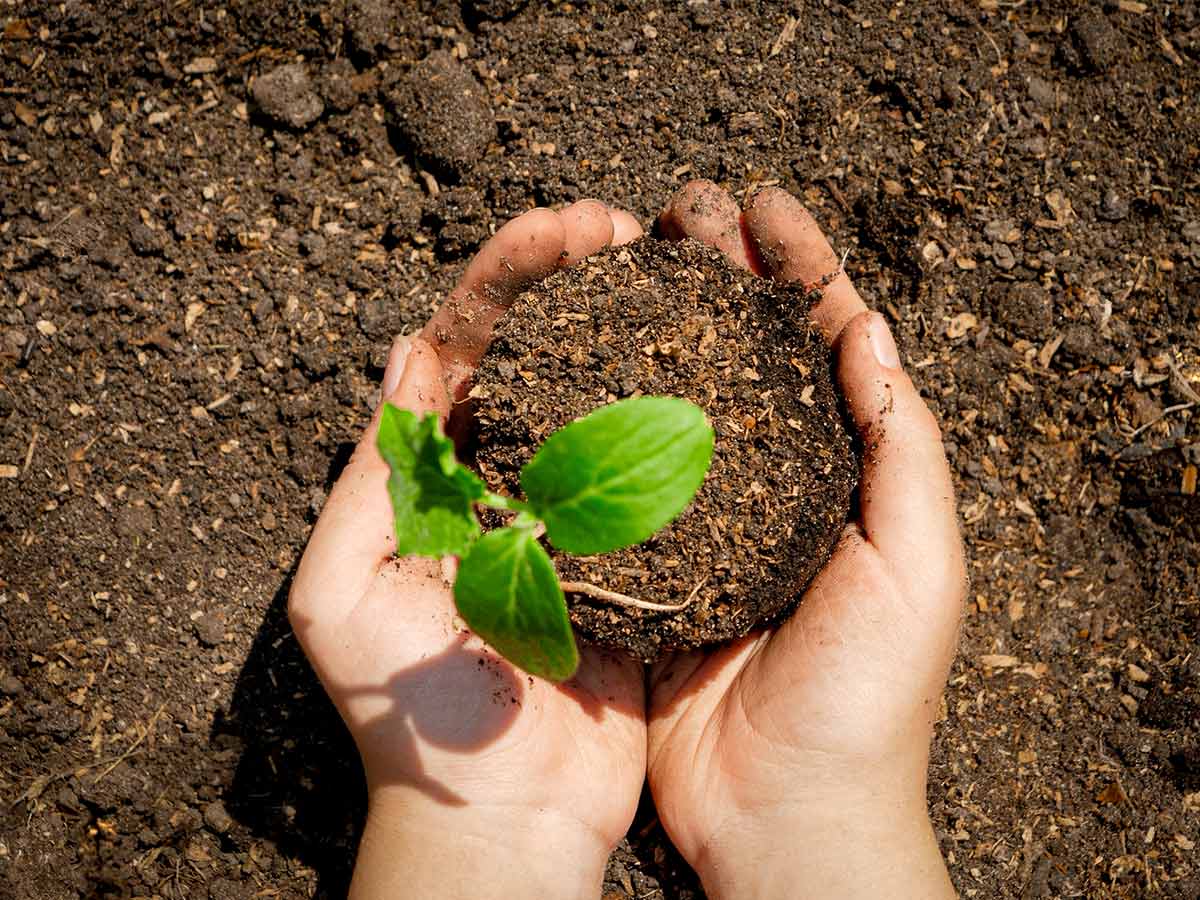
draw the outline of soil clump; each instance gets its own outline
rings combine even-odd
[[[785,616],[827,559],[846,520],[859,468],[831,378],[830,349],[807,315],[816,295],[733,268],[721,254],[696,242],[668,243],[644,238],[559,273],[524,294],[501,323],[474,385],[479,446],[476,462],[493,489],[519,495],[519,470],[550,433],[605,403],[640,394],[680,396],[703,407],[716,433],[716,446],[706,480],[685,512],[644,544],[602,556],[577,558],[555,553],[563,583],[583,583],[653,603],[681,607],[673,611],[646,610],[568,589],[573,622],[590,639],[651,661],[666,650],[707,645],[745,635],[753,626]]]

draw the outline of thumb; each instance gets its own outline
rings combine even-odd
[[[964,584],[964,567],[951,478],[937,422],[901,365],[894,340],[882,315],[865,311],[849,322],[838,341],[838,377],[843,394],[862,441],[863,455],[860,501],[863,534],[916,596],[957,598]]]
[[[377,572],[379,565],[391,556],[395,547],[393,514],[386,486],[390,470],[375,446],[382,406],[381,402],[351,458],[335,484],[311,536],[300,565],[292,590],[291,609],[312,618],[326,613],[340,615],[340,604],[356,604]],[[449,409],[441,365],[436,352],[421,339],[401,337],[394,343],[382,384],[381,399],[420,415],[433,411],[444,419]]]

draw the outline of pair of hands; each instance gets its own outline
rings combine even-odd
[[[925,810],[925,781],[932,724],[954,649],[965,581],[950,478],[936,423],[903,370],[886,323],[864,305],[814,221],[794,197],[776,188],[759,191],[743,208],[710,182],[693,182],[680,191],[659,218],[664,236],[697,238],[762,276],[814,285],[836,271],[813,315],[837,351],[839,382],[864,447],[860,513],[789,621],[715,651],[679,654],[649,669],[622,655],[582,646],[578,675],[559,686],[517,672],[454,620],[452,563],[393,558],[392,515],[373,421],[328,499],[297,572],[289,605],[294,630],[357,742],[368,780],[370,805],[352,889],[352,896],[585,897],[597,894],[606,858],[631,823],[645,776],[671,840],[700,875],[710,896],[953,896]],[[607,245],[629,242],[643,232],[631,215],[584,200],[558,212],[536,209],[503,226],[472,261],[458,286],[417,338],[396,341],[385,373],[381,397],[400,407],[447,416],[464,394],[496,320],[530,283]]]

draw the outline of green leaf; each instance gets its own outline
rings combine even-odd
[[[678,515],[691,500],[707,473],[715,436],[701,409],[685,400],[668,397],[640,397],[607,405],[553,433],[521,472],[521,484],[533,513],[544,521],[548,538],[555,547],[576,555],[599,554],[643,542]]]
[[[472,547],[460,563],[454,588],[454,595],[459,613],[473,631],[509,661],[531,674],[559,682],[574,674],[579,660],[562,591],[551,560],[528,528],[505,527],[484,534]]]
[[[385,404],[381,417],[377,441],[378,450],[391,469],[387,485],[394,515],[397,554],[436,557],[463,553],[479,535],[480,528],[472,504],[486,494],[486,487],[480,479],[456,460],[453,444],[442,432],[437,416],[430,412],[422,420],[411,412]]]

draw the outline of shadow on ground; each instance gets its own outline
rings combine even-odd
[[[215,720],[210,737],[215,749],[240,747],[241,753],[225,802],[228,812],[257,836],[272,841],[280,854],[297,859],[317,873],[319,898],[346,897],[366,809],[366,796],[362,768],[354,743],[308,663],[287,621],[287,598],[293,574],[289,573],[267,610],[236,685],[228,714]]]

